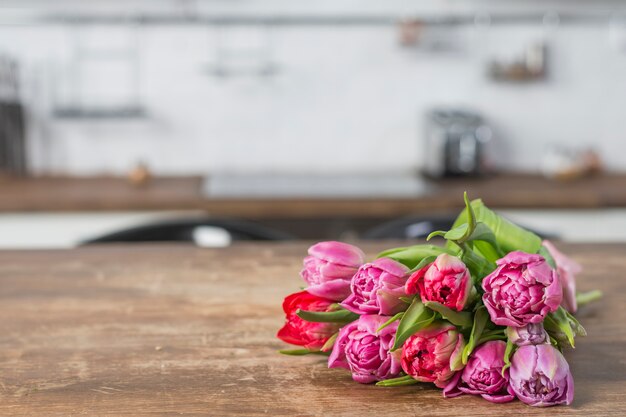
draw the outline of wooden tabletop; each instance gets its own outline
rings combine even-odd
[[[283,320],[281,305],[282,298],[302,286],[298,273],[307,245],[302,243],[278,244],[238,244],[227,249],[213,250],[182,246],[117,246],[84,248],[68,251],[0,251],[0,415],[25,416],[111,415],[312,416],[448,416],[452,415],[475,416],[515,414],[544,415],[625,416],[626,410],[626,312],[623,301],[626,297],[626,245],[561,246],[586,268],[578,279],[580,290],[601,289],[606,294],[602,302],[581,310],[579,317],[590,335],[577,340],[577,348],[566,352],[575,380],[576,392],[574,405],[540,409],[528,407],[518,401],[500,406],[472,396],[445,400],[440,391],[426,384],[399,388],[385,388],[354,383],[346,370],[328,369],[323,357],[287,357],[275,352],[287,346],[274,337]],[[362,246],[371,255],[390,244],[369,244]]]
[[[538,175],[507,174],[478,179],[461,178],[440,180],[432,183],[433,189],[431,193],[410,198],[211,198],[202,194],[202,177],[158,177],[141,186],[134,186],[125,179],[106,177],[80,178],[43,177],[31,178],[0,178],[0,212],[19,211],[99,211],[122,210],[201,210],[217,216],[237,217],[251,219],[336,217],[367,218],[393,218],[410,215],[447,211],[454,212],[461,208],[463,191],[468,191],[471,197],[480,196],[491,208],[587,208],[626,207],[626,174],[601,175],[565,182],[550,180]]]

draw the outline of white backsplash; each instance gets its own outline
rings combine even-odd
[[[59,87],[55,72],[65,64],[71,51],[72,32],[63,26],[0,26],[0,51],[20,57],[25,75],[25,94],[33,123],[29,133],[34,171],[74,174],[124,173],[141,159],[154,171],[165,174],[225,172],[247,173],[262,172],[336,173],[349,172],[412,172],[421,165],[422,115],[433,106],[459,106],[480,111],[494,127],[497,164],[511,170],[536,171],[547,148],[554,144],[597,148],[610,170],[626,171],[626,52],[617,48],[615,31],[604,25],[520,25],[460,26],[426,32],[427,38],[453,46],[452,51],[399,47],[395,26],[349,27],[287,26],[256,34],[233,28],[219,34],[215,28],[194,26],[144,26],[137,31],[140,97],[147,116],[136,120],[59,120],[50,116]],[[548,80],[522,85],[491,82],[486,75],[486,65],[494,57],[512,57],[528,42],[544,39],[548,46]],[[224,77],[214,76],[216,41],[226,45],[248,39],[269,43],[268,50],[261,48],[261,60],[248,57],[230,59],[225,67],[239,71],[270,63],[270,75],[241,74]],[[124,75],[109,72],[94,76],[94,83],[127,82]],[[103,27],[95,35],[107,40],[116,29]]]

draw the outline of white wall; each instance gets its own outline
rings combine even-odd
[[[141,98],[148,114],[147,119],[130,121],[90,120],[71,121],[55,119],[49,115],[61,89],[55,75],[69,60],[74,33],[63,26],[0,26],[0,51],[19,56],[24,70],[26,99],[32,110],[33,128],[29,131],[35,171],[80,174],[123,173],[139,160],[146,161],[154,171],[171,174],[230,171],[243,172],[276,171],[284,172],[411,171],[420,166],[421,115],[432,106],[449,105],[473,108],[483,113],[494,126],[501,165],[514,170],[537,170],[542,155],[550,144],[597,148],[610,170],[626,171],[623,155],[626,151],[626,53],[609,40],[616,32],[607,25],[562,25],[556,28],[537,25],[461,26],[426,34],[455,44],[455,51],[431,51],[424,48],[408,49],[398,46],[396,29],[392,26],[352,27],[280,27],[271,31],[271,56],[278,72],[270,77],[249,76],[217,77],[207,73],[219,38],[233,43],[263,40],[266,34],[232,29],[227,33],[196,26],[151,26],[138,29]],[[521,85],[495,83],[485,78],[486,64],[492,57],[515,56],[526,42],[543,39],[549,44],[549,79],[535,84]],[[501,2],[480,1],[472,8],[467,1],[442,1],[425,12],[504,10]],[[365,2],[360,12],[410,11],[404,2],[393,2],[389,9],[378,10],[380,2]],[[95,75],[94,83],[126,82],[110,73]],[[90,34],[107,41],[117,29],[103,28]],[[247,1],[234,11],[261,10],[260,2]],[[199,2],[197,8],[224,7],[227,2]],[[589,2],[567,2],[567,7],[590,9]],[[330,2],[322,2],[318,13],[335,12]],[[564,3],[534,3],[530,10]],[[611,10],[619,2],[602,2],[602,10]],[[355,10],[355,2],[342,2],[348,12]],[[276,11],[287,3],[271,2]],[[510,8],[521,8],[520,2],[510,2]]]

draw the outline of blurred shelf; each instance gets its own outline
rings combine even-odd
[[[432,182],[430,192],[413,196],[392,197],[388,196],[348,197],[338,195],[325,197],[295,197],[283,196],[271,198],[263,196],[215,197],[207,196],[203,190],[203,177],[156,177],[143,186],[133,186],[125,178],[103,177],[81,178],[56,177],[16,178],[0,177],[0,212],[126,211],[141,210],[203,210],[213,215],[251,219],[370,218],[395,218],[410,215],[436,213],[454,213],[462,207],[462,193],[467,190],[471,198],[481,197],[492,208],[535,209],[590,209],[626,207],[626,174],[601,175],[568,182],[552,181],[537,175],[516,175],[509,174],[480,179],[449,179]]]
[[[12,19],[7,17],[0,20],[0,25],[58,24],[75,25],[194,25],[206,26],[211,25],[232,25],[236,26],[253,25],[282,26],[388,26],[407,19],[419,21],[426,25],[454,26],[459,25],[543,24],[551,25],[570,24],[603,25],[615,18],[615,13],[622,11],[622,7],[613,9],[608,12],[523,12],[513,13],[480,11],[471,13],[433,14],[323,14],[319,15],[309,14],[296,15],[280,14],[269,15],[245,13],[229,14],[210,14],[198,12],[180,13],[110,13],[106,14],[70,13],[58,13],[16,17]]]
[[[60,119],[141,119],[147,117],[147,113],[144,108],[131,106],[132,107],[110,108],[91,108],[69,107],[58,108],[53,111],[53,117]]]

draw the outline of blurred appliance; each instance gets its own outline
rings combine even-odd
[[[371,174],[303,174],[259,173],[255,174],[217,173],[206,178],[203,187],[203,194],[210,198],[322,198],[412,198],[428,194],[433,190],[428,182],[417,176],[403,173]]]
[[[23,108],[19,98],[19,68],[17,62],[10,57],[0,56],[0,174],[4,173],[14,175],[23,175],[26,171],[25,121]]]
[[[480,115],[466,111],[450,109],[434,109],[427,114],[424,168],[424,174],[436,178],[450,176],[475,176],[487,173],[486,156],[487,147],[492,137],[492,131]]]

